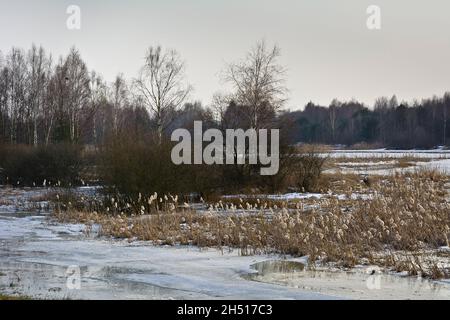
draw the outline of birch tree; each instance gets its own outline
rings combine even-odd
[[[248,115],[252,128],[257,128],[265,122],[277,111],[282,107],[286,100],[287,90],[285,83],[285,77],[286,71],[284,67],[277,62],[280,56],[280,50],[276,45],[269,49],[263,39],[255,45],[247,55],[243,61],[229,64],[225,71],[224,80],[231,84],[234,90],[234,98],[238,104],[248,107],[250,111]]]
[[[118,115],[120,110],[128,104],[128,88],[125,80],[123,74],[119,74],[116,78],[112,85],[112,90],[113,112],[113,131],[116,135],[118,131]]]
[[[10,74],[10,78],[8,91],[8,101],[9,111],[8,113],[10,117],[10,143],[18,143],[18,125],[24,123],[24,118],[26,106],[25,102],[26,86],[26,62],[23,50],[16,48],[12,48],[7,63]]]
[[[145,64],[142,68],[138,77],[134,82],[134,86],[146,107],[154,117],[156,124],[159,140],[161,141],[164,130],[170,122],[170,111],[178,109],[183,103],[191,90],[191,86],[185,81],[185,65],[180,56],[175,50],[164,50],[159,46],[149,48],[145,58]]]
[[[65,77],[68,95],[67,104],[65,107],[69,117],[70,131],[70,141],[74,143],[79,136],[80,125],[80,118],[85,108],[89,105],[91,92],[90,87],[90,77],[86,66],[79,53],[76,49],[72,48],[65,62],[66,77]]]
[[[38,141],[38,118],[42,114],[44,107],[46,90],[51,71],[51,59],[47,57],[45,52],[42,47],[37,48],[34,44],[28,53],[28,104],[31,126],[32,124],[32,144],[37,147]]]

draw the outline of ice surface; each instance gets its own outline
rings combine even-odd
[[[18,227],[18,223],[8,220],[14,227],[6,227],[7,223],[0,223],[1,244],[0,257],[0,271],[7,275],[0,278],[0,288],[10,291],[9,284],[18,277],[19,281],[13,286],[23,294],[39,297],[71,298],[90,299],[140,298],[157,299],[167,298],[186,299],[317,299],[330,298],[325,295],[303,290],[291,289],[277,285],[260,283],[243,279],[242,275],[251,272],[250,265],[268,259],[279,259],[274,256],[243,257],[239,255],[238,251],[224,252],[214,249],[204,250],[194,247],[157,247],[144,243],[129,243],[125,241],[111,241],[95,239],[86,239],[78,235],[78,226],[69,225],[40,227],[36,220],[21,218],[14,218],[28,224],[31,220],[33,226],[21,233]],[[69,266],[78,266],[81,271],[82,286],[80,290],[69,290],[66,285],[67,279],[66,271]],[[64,238],[58,234],[65,229]],[[18,237],[23,237],[19,243]]]
[[[335,150],[326,153],[322,153],[323,156],[327,156],[333,158],[401,158],[406,157],[427,158],[431,158],[435,159],[439,158],[443,158],[445,159],[450,158],[450,150],[435,149],[431,150],[397,150],[377,149],[372,150]]]
[[[28,208],[31,198],[40,196],[45,190],[13,190],[1,188],[0,196],[0,292],[11,294],[17,293],[38,298],[103,299],[322,299],[345,298],[405,298],[450,299],[448,281],[434,282],[413,278],[405,278],[389,275],[381,275],[382,289],[367,288],[368,274],[361,273],[350,275],[342,271],[334,273],[312,273],[308,271],[292,274],[288,271],[259,274],[250,266],[266,261],[278,261],[285,258],[275,255],[241,256],[237,250],[232,251],[191,247],[171,247],[153,246],[148,243],[103,239],[85,235],[85,226],[78,224],[58,224],[50,222],[45,211]],[[71,274],[67,273],[69,267],[79,267],[81,278],[81,289],[72,291],[67,285]],[[268,195],[272,199],[292,199],[321,198],[321,194],[290,193],[283,195]],[[448,170],[450,159],[419,164],[424,166],[437,165]],[[287,258],[293,261],[306,262],[306,257],[294,259]],[[96,192],[90,188],[81,192]],[[255,274],[250,279],[247,274]]]

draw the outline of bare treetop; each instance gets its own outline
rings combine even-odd
[[[138,78],[134,83],[137,91],[148,110],[154,114],[160,138],[168,120],[166,115],[168,110],[179,108],[185,100],[192,87],[185,82],[185,65],[178,53],[174,50],[168,50],[163,52],[161,46],[155,47],[150,47],[146,55],[145,64],[141,70]]]
[[[285,85],[285,79],[286,69],[281,65],[277,61],[280,55],[280,49],[275,45],[271,48],[267,48],[265,41],[263,39],[249,52],[242,62],[228,64],[225,76],[225,80],[233,85],[234,92],[234,99],[240,104],[251,108],[252,112],[251,117],[252,126],[257,128],[259,119],[265,111],[277,111],[282,107],[286,100],[286,96],[288,91]]]

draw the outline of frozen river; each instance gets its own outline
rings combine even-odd
[[[51,223],[45,212],[27,209],[27,197],[35,196],[34,191],[15,190],[11,197],[11,189],[0,188],[0,245],[0,294],[19,294],[41,299],[331,299],[338,298],[349,299],[358,298],[450,299],[450,285],[412,278],[389,275],[374,277],[365,272],[315,272],[303,270],[301,262],[306,258],[294,259],[286,265],[280,266],[281,257],[272,255],[250,256],[240,256],[237,250],[231,252],[214,249],[201,249],[194,247],[169,247],[153,246],[147,243],[114,240],[85,235],[83,225],[67,225]]]
[[[215,249],[203,250],[193,247],[156,247],[144,243],[95,239],[86,237],[83,232],[83,226],[75,225],[53,225],[48,223],[45,216],[16,214],[0,214],[0,292],[10,294],[20,294],[43,299],[206,299],[306,299],[327,298],[326,296],[303,290],[289,289],[279,285],[267,284],[246,280],[242,276],[252,272],[250,265],[275,257],[258,256],[254,257],[239,256],[237,251],[223,253]]]

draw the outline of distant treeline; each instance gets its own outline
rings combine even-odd
[[[450,118],[450,93],[446,93],[443,97],[435,97],[411,104],[405,103],[398,103],[396,97],[377,99],[372,109],[356,101],[342,102],[335,100],[327,107],[316,105],[311,102],[307,104],[303,111],[290,112],[283,115],[293,121],[292,137],[296,142],[354,145],[360,143],[376,144],[380,146],[392,148],[429,148],[442,145],[450,145],[450,129],[448,125]]]

